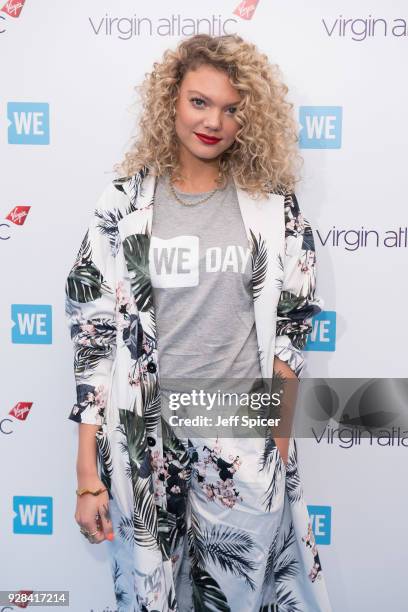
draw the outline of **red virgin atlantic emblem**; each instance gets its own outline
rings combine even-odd
[[[18,18],[25,3],[25,0],[8,0],[5,5],[1,8],[1,11],[6,13],[10,16],[16,18]]]
[[[19,402],[10,410],[9,414],[21,421],[25,421],[29,413],[32,406],[32,402]]]
[[[255,10],[258,4],[259,0],[242,0],[233,12],[233,14],[237,15],[243,19],[247,20],[251,20],[255,12]]]
[[[15,206],[7,216],[6,219],[17,225],[23,225],[25,221],[29,211],[31,207],[29,206]]]
[[[19,608],[27,608],[29,604],[29,600],[24,601],[27,598],[21,597],[23,601],[17,602],[13,602],[13,606],[15,606]],[[20,595],[29,597],[30,596],[35,592],[31,590],[21,590],[17,592]]]

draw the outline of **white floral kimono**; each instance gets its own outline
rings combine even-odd
[[[74,365],[78,399],[69,416],[74,422],[101,425],[96,434],[100,477],[108,488],[115,539],[109,545],[115,593],[118,611],[230,611],[329,612],[331,607],[298,472],[296,441],[290,438],[288,466],[284,465],[270,432],[264,438],[200,441],[178,438],[161,415],[156,326],[149,270],[149,252],[156,177],[147,165],[133,177],[114,180],[102,194],[66,283],[66,307],[75,354]],[[311,226],[301,214],[295,194],[273,193],[259,202],[251,199],[245,191],[237,187],[239,204],[252,254],[254,311],[263,379],[272,379],[275,355],[287,363],[299,377],[304,365],[302,350],[311,327],[311,317],[321,310],[322,302],[315,294],[315,254]]]

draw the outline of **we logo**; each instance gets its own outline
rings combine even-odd
[[[322,544],[329,545],[331,542],[331,506],[321,506],[307,505],[308,512],[311,519],[316,544]]]
[[[303,106],[299,108],[300,135],[299,144],[301,148],[316,149],[334,148],[336,149],[341,148],[342,136],[342,107],[338,106]]]
[[[312,326],[312,330],[308,337],[305,347],[305,350],[314,351],[336,351],[336,311],[321,311],[319,314],[313,317]]]
[[[49,305],[35,305],[13,304],[11,308],[11,317],[13,322],[12,333],[12,343],[23,344],[52,344],[52,307]]]
[[[15,514],[13,521],[13,532],[17,534],[28,534],[49,535],[53,533],[53,502],[52,497],[20,496],[13,496],[13,510]]]
[[[48,145],[50,141],[49,116],[49,103],[33,103],[9,102],[7,106],[7,116],[9,124],[8,131],[8,144],[21,144]]]
[[[153,236],[151,238],[149,257],[149,269],[153,287],[162,288],[187,287],[197,286],[199,282],[199,238],[195,236],[182,235],[169,239],[163,239]]]

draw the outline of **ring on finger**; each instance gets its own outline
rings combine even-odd
[[[97,541],[94,536],[89,535],[88,537],[87,535],[87,538],[90,544],[91,543],[96,543]]]

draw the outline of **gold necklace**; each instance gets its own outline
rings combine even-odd
[[[205,202],[209,200],[219,189],[218,187],[213,190],[209,195],[202,199],[195,202],[187,202],[182,200],[177,194],[171,182],[170,177],[168,177],[168,183],[170,187],[172,195],[173,195],[178,202],[185,206],[194,206]]]

